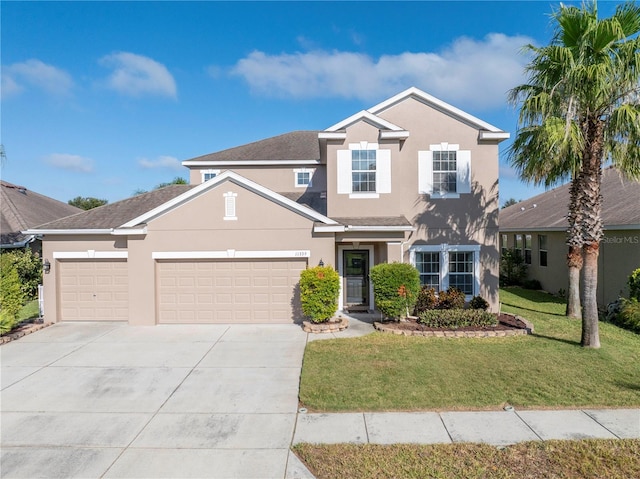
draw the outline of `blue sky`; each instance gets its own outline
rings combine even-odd
[[[515,135],[518,112],[506,103],[506,91],[524,80],[521,48],[525,43],[547,44],[552,34],[549,14],[559,3],[546,1],[347,2],[1,2],[2,77],[2,110],[1,139],[6,155],[2,167],[2,179],[63,201],[79,196],[93,196],[113,202],[188,173],[180,161],[290,131],[324,129],[413,85]],[[543,190],[520,183],[502,156],[500,183],[501,203],[512,196],[522,200]],[[611,15],[617,2],[599,2],[602,16]]]

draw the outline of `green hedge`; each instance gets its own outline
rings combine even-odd
[[[334,315],[338,308],[338,302],[340,287],[340,279],[338,274],[331,266],[318,266],[301,271],[300,282],[300,292],[302,311],[308,317],[315,323],[319,323],[327,321]]]
[[[21,288],[21,285],[17,269],[13,263],[9,258],[2,255],[0,258],[0,334],[10,331],[16,323],[17,319],[17,315],[24,303],[25,296]]]
[[[25,300],[30,300],[37,299],[38,285],[42,283],[42,260],[40,256],[28,248],[24,249],[18,249],[2,252],[1,259],[3,265],[9,263],[14,265],[18,274],[20,282],[20,287],[25,297]]]
[[[371,267],[370,274],[373,283],[374,297],[376,308],[387,317],[395,319],[407,316],[414,308],[420,287],[419,271],[412,265],[405,263],[393,262],[395,263],[381,263]]]
[[[480,327],[494,326],[498,324],[497,316],[480,309],[449,309],[445,310],[427,310],[421,313],[418,318],[418,322],[432,328],[441,328],[454,329],[471,326]]]
[[[617,315],[613,315],[611,319],[612,323],[618,326],[636,333],[640,333],[640,301],[634,298],[630,299],[623,299],[621,306],[620,311]]]
[[[628,279],[628,284],[630,291],[630,298],[640,301],[640,267],[632,272]]]

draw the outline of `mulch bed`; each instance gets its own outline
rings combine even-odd
[[[374,327],[380,331],[390,333],[406,335],[413,335],[447,337],[481,337],[508,336],[524,334],[531,334],[533,331],[533,325],[523,318],[510,314],[503,313],[498,316],[498,324],[494,326],[469,326],[452,329],[442,328],[435,328],[426,326],[417,322],[416,318],[411,317],[405,320],[399,322],[389,321],[378,322],[374,323]]]

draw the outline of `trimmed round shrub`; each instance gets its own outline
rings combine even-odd
[[[300,293],[302,312],[315,323],[320,323],[328,321],[334,315],[338,308],[338,302],[340,287],[340,279],[338,274],[331,266],[319,266],[307,269],[301,272],[300,281]]]
[[[420,287],[419,271],[412,265],[405,263],[393,262],[395,263],[381,263],[372,267],[370,273],[373,284],[375,304],[377,309],[388,318],[396,319],[408,316],[410,311],[413,311],[417,298]]]
[[[479,309],[449,309],[447,310],[428,310],[423,312],[418,318],[418,322],[432,328],[455,329],[462,327],[490,327],[498,324],[498,320],[496,315]]]
[[[628,279],[628,284],[630,291],[630,298],[640,301],[640,267],[632,272]]]
[[[485,299],[478,295],[472,298],[469,304],[472,309],[477,309],[486,311],[489,307],[489,303]]]

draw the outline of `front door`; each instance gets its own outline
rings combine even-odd
[[[346,296],[345,307],[349,309],[369,310],[369,250],[345,250],[343,253],[343,267],[345,282]]]

